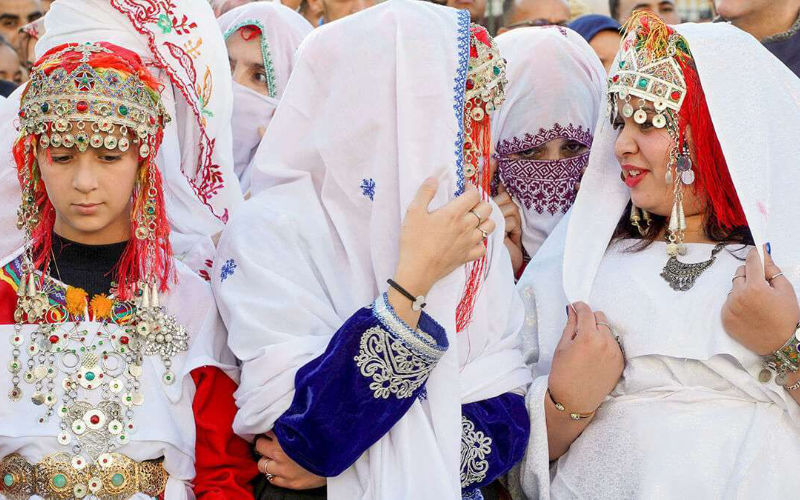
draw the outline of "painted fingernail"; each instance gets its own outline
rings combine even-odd
[[[565,308],[565,312],[568,318],[569,316],[569,306],[568,304]]]
[[[766,244],[766,250],[769,255],[771,255],[771,245],[768,241]]]

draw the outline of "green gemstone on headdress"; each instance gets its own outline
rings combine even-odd
[[[89,371],[87,373],[86,371],[85,378],[90,381],[91,381],[95,379],[95,375],[93,372]]]
[[[151,205],[149,206],[148,206],[146,210],[148,214],[152,215],[153,214],[155,213],[155,207]]]
[[[500,69],[499,67],[495,66],[493,69],[494,75],[499,75],[501,70]]]
[[[6,487],[11,487],[14,483],[14,477],[12,474],[8,473],[4,475],[3,482]]]
[[[124,481],[124,477],[121,473],[117,473],[112,476],[111,481],[113,485],[118,487],[122,485]]]
[[[124,105],[120,105],[118,109],[119,114],[123,116],[127,116],[128,112],[128,108]]]
[[[623,60],[622,59],[619,63],[619,67],[622,68],[624,68],[625,64],[625,61]]]
[[[47,113],[49,109],[49,104],[45,102],[44,104],[43,102],[41,106],[41,110],[43,113]]]
[[[57,488],[62,488],[66,486],[67,480],[66,476],[63,474],[56,474],[52,479],[52,484]]]
[[[646,78],[641,78],[638,82],[638,86],[643,89],[647,87],[648,81]]]

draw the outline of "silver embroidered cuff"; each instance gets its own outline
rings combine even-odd
[[[443,328],[434,322],[434,326],[440,330],[444,345],[440,345],[432,335],[419,328],[414,330],[398,316],[388,300],[388,295],[384,292],[373,304],[373,313],[379,321],[383,327],[415,354],[430,364],[435,364],[444,354],[447,349],[446,335]],[[434,321],[429,316],[429,323]]]

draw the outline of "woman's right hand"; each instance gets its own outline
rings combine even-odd
[[[568,320],[554,355],[548,382],[550,396],[544,395],[545,412],[550,460],[555,460],[564,454],[591,421],[591,417],[573,421],[569,413],[593,413],[618,383],[624,367],[624,358],[621,349],[609,327],[605,315],[599,311],[594,313],[586,303],[578,302],[567,307]],[[555,406],[556,401],[562,404],[566,411],[561,411]]]
[[[461,265],[478,259],[485,255],[484,232],[488,235],[494,231],[496,225],[491,219],[491,204],[482,200],[478,188],[467,182],[464,193],[438,209],[430,212],[428,206],[437,192],[438,184],[436,178],[429,178],[423,183],[407,210],[401,229],[399,258],[394,280],[415,296],[426,294],[435,283]]]
[[[624,366],[624,358],[620,347],[608,325],[608,321],[603,312],[593,312],[589,306],[582,302],[577,302],[568,307],[568,320],[554,355],[549,380],[549,388],[553,397],[572,412],[589,413],[597,409],[606,397],[614,388],[620,379]]]

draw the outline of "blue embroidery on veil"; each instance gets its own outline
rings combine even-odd
[[[455,145],[457,184],[456,196],[462,194],[465,188],[463,148],[464,140],[464,121],[465,88],[467,77],[470,49],[470,15],[468,10],[460,10],[457,12],[458,18],[458,66],[455,78],[454,93],[454,109],[457,122],[458,132]]]
[[[376,184],[373,178],[366,178],[361,181],[360,187],[364,196],[369,198],[372,201],[374,201],[375,190]]]
[[[220,275],[220,280],[223,282],[229,277],[233,275],[237,267],[237,265],[233,259],[229,259],[222,265]]]

